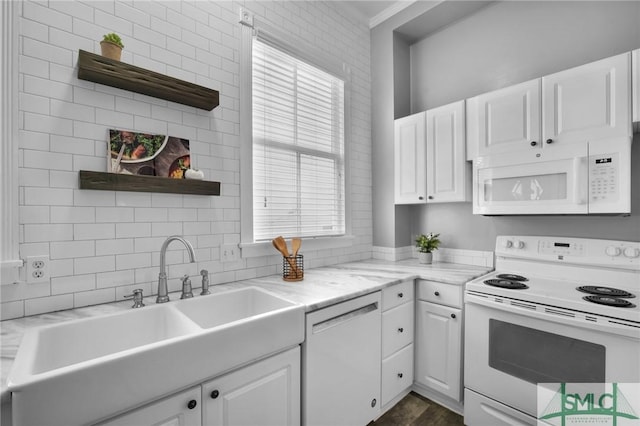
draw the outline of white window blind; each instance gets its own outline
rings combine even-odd
[[[286,237],[299,236],[305,237],[341,235],[345,233],[344,168],[344,81],[302,61],[255,38],[252,49],[252,105],[253,127],[253,213],[254,241],[267,240],[279,235]]]

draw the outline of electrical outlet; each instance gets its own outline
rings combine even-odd
[[[222,262],[227,262],[236,261],[240,260],[240,249],[237,245],[233,244],[229,244],[225,245],[221,245],[220,250],[221,251],[220,256]]]
[[[49,256],[27,256],[26,259],[26,279],[27,283],[35,283],[44,282],[49,280]]]

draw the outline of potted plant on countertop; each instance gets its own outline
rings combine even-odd
[[[432,251],[437,250],[440,243],[440,241],[438,238],[440,234],[427,233],[429,234],[420,234],[415,240],[418,251],[418,258],[420,263],[425,264],[431,264],[433,257]]]
[[[100,43],[101,47],[102,56],[119,61],[120,61],[121,57],[122,50],[124,46],[121,39],[117,34],[114,33],[104,34],[103,39]]]

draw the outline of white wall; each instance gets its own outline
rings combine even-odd
[[[353,126],[349,143],[352,186],[351,209],[355,241],[352,247],[312,252],[303,250],[307,267],[368,258],[371,254],[372,231],[371,202],[370,83],[369,29],[364,25],[354,22],[332,2],[100,1],[83,2],[59,1],[41,2],[23,1],[20,8],[20,127],[19,136],[20,256],[49,255],[51,280],[41,284],[17,284],[0,286],[3,319],[120,300],[134,288],[143,288],[147,296],[156,291],[160,246],[167,236],[181,233],[195,246],[198,262],[190,265],[181,246],[172,244],[168,256],[170,291],[179,290],[179,277],[188,272],[197,287],[200,268],[210,270],[212,284],[275,274],[282,260],[276,254],[228,263],[220,263],[220,245],[240,242],[239,126],[239,77],[240,30],[238,8],[242,4],[260,19],[287,32],[293,38],[344,61],[352,69],[351,117]],[[193,166],[204,170],[207,179],[221,182],[221,197],[84,190],[78,190],[78,170],[106,171],[107,129],[111,128],[160,133],[189,139]],[[125,45],[122,61],[219,90],[221,104],[211,112],[76,79],[78,49],[99,53],[101,35],[112,31],[120,34]]]
[[[451,203],[395,208],[396,216],[388,214],[393,198],[393,189],[384,185],[394,177],[383,166],[393,148],[393,118],[406,109],[406,101],[411,103],[411,112],[418,112],[510,85],[640,47],[640,2],[592,1],[501,1],[492,4],[458,21],[449,23],[420,41],[411,44],[409,62],[411,77],[408,90],[400,90],[401,94],[409,93],[410,99],[403,98],[396,92],[391,93],[396,103],[391,106],[374,93],[372,103],[374,168],[376,174],[381,170],[387,174],[374,177],[374,245],[386,247],[403,247],[413,245],[411,235],[429,232],[440,232],[444,248],[494,250],[496,234],[552,235],[629,240],[640,240],[640,143],[636,134],[632,152],[632,215],[628,217],[590,216],[485,217],[473,215],[471,203]],[[407,22],[395,17],[372,30],[372,70],[375,88],[383,87],[385,96],[394,83],[394,71],[404,72],[400,63],[391,70],[385,61],[396,52],[389,51],[394,30],[399,29]],[[417,10],[424,2],[418,2],[402,12],[413,13],[414,23],[425,22],[426,14],[437,13],[438,8]],[[403,229],[407,222],[412,225],[409,234]],[[465,2],[452,2],[463,8]]]
[[[588,1],[584,2],[508,1],[494,4],[433,34],[411,46],[411,94],[412,112],[417,112],[514,84],[635,49],[640,48],[640,2]],[[493,250],[496,235],[550,235],[640,241],[640,135],[636,135],[632,151],[632,215],[628,217],[612,216],[513,216],[491,217],[473,215],[471,203],[453,203],[413,207],[412,233],[439,232],[445,247],[481,250]]]

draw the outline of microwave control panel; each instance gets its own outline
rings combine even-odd
[[[603,155],[589,156],[589,181],[590,203],[607,202],[614,202],[618,200],[619,189],[618,186],[618,158],[619,154],[601,154]]]

